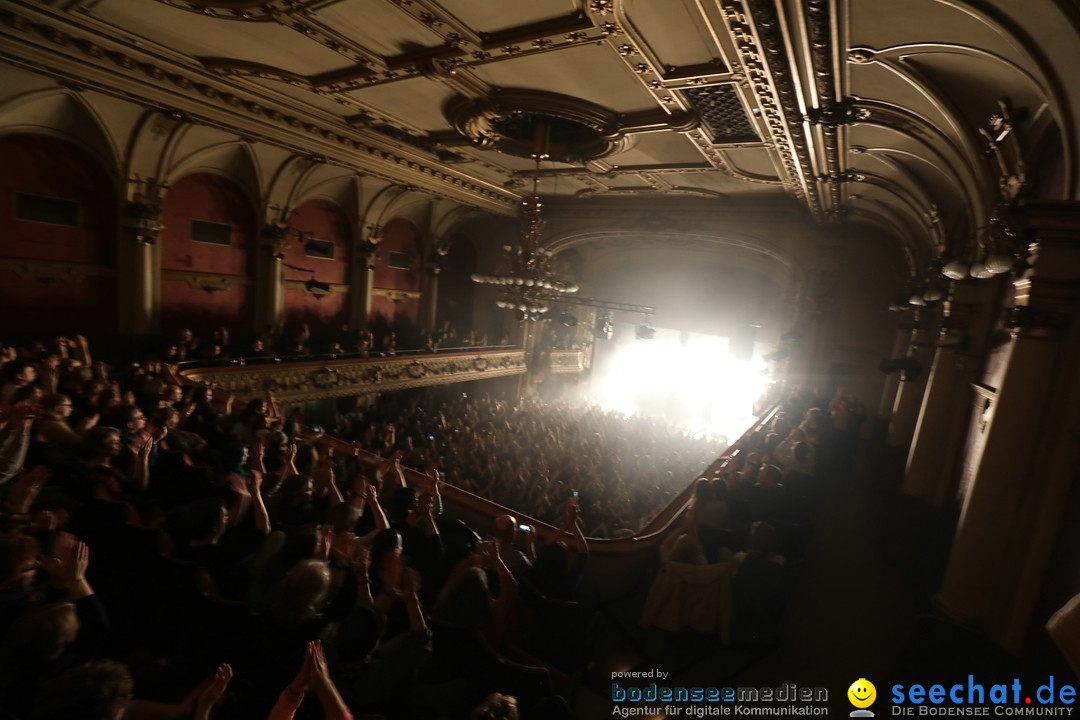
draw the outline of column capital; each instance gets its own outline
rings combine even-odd
[[[163,192],[169,188],[166,184],[158,182],[156,178],[141,179],[137,176],[128,180],[127,190],[129,199],[124,205],[123,210],[122,224],[131,231],[131,236],[136,244],[151,245],[157,241],[164,227],[161,222],[163,210]]]

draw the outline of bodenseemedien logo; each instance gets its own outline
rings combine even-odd
[[[876,688],[872,683],[864,678],[860,678],[850,685],[847,692],[848,701],[856,708],[850,714],[851,717],[874,717],[874,713],[868,709],[874,702],[876,698]]]

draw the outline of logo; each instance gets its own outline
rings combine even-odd
[[[874,685],[864,678],[860,678],[853,683],[848,689],[847,694],[848,699],[856,709],[850,713],[850,717],[874,717],[874,713],[866,708],[870,707],[874,702],[876,698],[876,689]]]

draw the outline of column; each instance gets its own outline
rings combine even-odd
[[[908,456],[901,492],[937,507],[944,506],[951,489],[960,452],[963,447],[974,400],[972,384],[977,381],[989,333],[993,329],[995,300],[1001,296],[999,282],[969,282],[953,283],[949,300],[944,303],[943,319],[936,352],[910,452]]]
[[[421,329],[425,329],[431,332],[435,331],[438,296],[438,281],[441,268],[436,260],[429,260],[425,265],[425,270],[418,324]]]
[[[888,433],[887,444],[906,453],[913,436],[921,407],[935,348],[934,313],[928,310],[916,310],[913,321],[909,355],[915,357],[921,365],[921,372],[915,380],[901,381],[894,405]]]
[[[118,318],[121,332],[137,335],[147,335],[159,330],[160,308],[160,248],[158,244],[163,226],[161,222],[161,195],[165,187],[152,178],[146,181],[135,180],[128,183],[130,200],[124,205],[119,239],[117,296],[120,303]]]
[[[877,422],[882,431],[878,438],[884,438],[891,420],[900,385],[900,373],[889,373],[886,377],[877,414]],[[898,327],[891,352],[888,358],[892,359],[904,356],[907,352],[911,340],[912,326],[909,318],[905,317]]]
[[[374,258],[375,252],[378,247],[378,238],[374,237],[366,240],[359,241],[354,248],[352,264],[350,271],[350,288],[348,297],[349,307],[348,319],[350,327],[357,330],[369,330],[372,305],[372,296],[374,277]]]
[[[283,317],[284,301],[284,283],[283,276],[284,254],[287,247],[288,225],[279,222],[266,225],[262,231],[258,250],[256,254],[255,272],[256,294],[255,331],[260,332],[268,326],[276,326]]]
[[[1032,623],[1031,611],[1041,587],[1045,568],[1060,528],[1061,511],[1077,461],[1075,405],[1080,397],[1080,300],[1077,289],[1080,278],[1080,204],[1041,203],[1028,205],[1020,219],[1032,244],[1028,269],[1015,282],[1016,296],[1011,323],[1014,335],[1009,360],[995,397],[981,457],[967,459],[974,471],[937,601],[941,611],[984,628],[994,639],[1017,651]]]

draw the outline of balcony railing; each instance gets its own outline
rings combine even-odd
[[[523,375],[528,371],[524,352],[520,349],[500,349],[400,356],[336,358],[329,355],[316,359],[293,358],[283,359],[261,358],[256,361],[235,361],[229,365],[183,369],[180,373],[190,381],[206,384],[244,400],[260,396],[271,389],[280,403],[285,404],[400,390],[410,388]],[[545,371],[555,374],[582,372],[584,359],[582,351],[551,351],[550,364]]]

